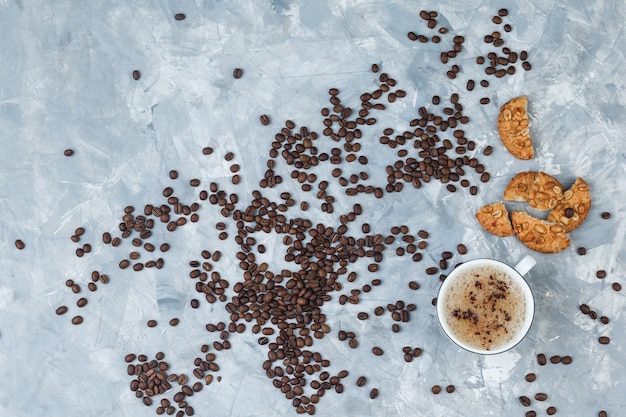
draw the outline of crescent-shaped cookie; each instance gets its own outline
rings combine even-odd
[[[562,224],[538,219],[523,211],[514,211],[512,214],[512,222],[515,233],[518,239],[529,248],[536,251],[544,253],[555,253],[563,250],[569,246],[570,241],[566,234],[564,226]]]
[[[505,188],[504,195],[504,200],[509,201],[523,202],[527,201],[531,207],[541,210],[554,209],[563,196],[563,188],[559,181],[550,175],[543,172],[531,171],[517,173]]]
[[[501,106],[498,118],[498,131],[501,139],[505,147],[511,154],[519,159],[528,160],[534,158],[534,152],[531,138],[529,132],[529,122],[527,112],[527,96],[523,96],[512,99]]]
[[[506,236],[510,236],[514,234],[514,230],[510,221],[508,211],[502,202],[492,204],[483,206],[475,215],[476,218],[480,224],[485,230],[494,235],[503,237]]]
[[[586,218],[589,212],[591,204],[591,198],[588,184],[581,178],[577,178],[572,187],[564,192],[562,198],[553,210],[548,215],[547,220],[560,223],[564,226],[566,233],[578,228]]]

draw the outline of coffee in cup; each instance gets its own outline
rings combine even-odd
[[[529,286],[522,276],[535,265],[535,259],[528,255],[514,268],[502,262],[490,259],[478,259],[466,262],[456,267],[445,279],[440,289],[437,301],[437,312],[442,329],[458,345],[472,352],[486,354],[494,354],[508,350],[520,342],[529,330],[534,314],[534,301]]]

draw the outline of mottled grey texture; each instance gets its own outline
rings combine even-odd
[[[378,275],[384,285],[363,296],[360,306],[339,306],[337,292],[324,307],[332,333],[312,347],[332,360],[332,372],[349,369],[343,394],[328,392],[319,402],[316,415],[477,417],[524,414],[517,397],[546,391],[550,399],[537,410],[553,405],[565,416],[590,416],[605,408],[612,417],[626,414],[625,291],[614,293],[609,284],[624,280],[626,100],[625,6],[623,1],[556,1],[544,0],[463,2],[437,1],[426,7],[440,12],[440,22],[467,39],[460,77],[450,82],[438,57],[445,44],[410,42],[407,31],[426,31],[418,3],[399,0],[231,1],[182,2],[152,1],[5,1],[0,4],[0,355],[0,415],[5,417],[152,416],[155,406],[147,408],[129,391],[124,354],[165,352],[174,370],[190,376],[200,345],[218,337],[205,331],[204,323],[229,319],[220,304],[188,307],[195,293],[188,277],[188,260],[199,259],[201,249],[222,249],[221,273],[234,284],[240,276],[232,242],[219,242],[213,223],[222,220],[216,207],[203,203],[199,225],[157,235],[172,244],[165,269],[133,273],[116,267],[131,245],[116,250],[101,244],[101,232],[115,231],[124,206],[160,202],[170,168],[179,170],[176,194],[190,202],[198,193],[186,185],[193,177],[233,190],[224,153],[231,150],[242,167],[239,197],[258,186],[271,140],[287,118],[321,133],[320,108],[328,103],[327,89],[337,86],[346,105],[357,105],[359,93],[377,88],[377,76],[369,72],[372,62],[395,78],[408,95],[377,115],[379,122],[361,141],[370,161],[366,171],[384,187],[386,165],[396,160],[394,151],[377,144],[382,129],[390,126],[401,132],[433,94],[458,92],[472,123],[464,129],[480,150],[492,144],[494,155],[482,158],[493,179],[475,198],[465,191],[450,194],[438,183],[389,195],[381,202],[370,195],[358,198],[375,233],[387,234],[392,224],[431,231],[429,255],[419,265],[395,256],[392,244]],[[423,274],[442,252],[465,242],[470,252],[452,261],[489,256],[515,263],[528,252],[515,238],[496,238],[482,231],[472,216],[481,205],[499,200],[504,186],[515,173],[530,169],[548,171],[568,186],[580,175],[590,184],[593,203],[588,220],[571,235],[571,248],[554,255],[535,254],[538,264],[528,275],[537,303],[536,319],[527,339],[507,354],[483,358],[458,350],[439,330],[431,301],[438,288],[437,278]],[[189,399],[199,416],[295,416],[295,410],[259,368],[266,355],[251,333],[231,336],[233,350],[220,353],[221,380]],[[504,5],[514,30],[505,37],[512,49],[528,49],[533,69],[466,93],[465,80],[482,78],[474,57],[489,50],[481,37],[494,29],[490,17]],[[520,94],[528,94],[536,158],[522,163],[508,155],[498,139],[495,122],[499,105]],[[70,325],[77,298],[63,284],[68,277],[86,284],[93,269],[109,274],[112,283],[91,294],[81,326]],[[419,305],[399,334],[391,333],[389,316],[358,321],[355,314],[400,299]],[[320,211],[312,194],[312,220],[338,225],[338,214],[347,212],[357,200],[342,195],[334,182],[329,189],[338,197],[333,217]],[[281,236],[268,235],[262,241],[269,249],[261,260],[283,268]],[[93,253],[77,259],[70,237],[78,225],[88,229],[81,242],[93,244]],[[535,354],[574,356],[572,365],[537,366]],[[355,330],[362,345],[355,351],[336,338],[339,329]],[[583,302],[612,320],[605,326],[578,312]],[[424,353],[410,364],[403,361],[402,346],[422,346]],[[284,189],[298,198],[305,196],[283,167]],[[356,265],[358,288],[372,279],[363,260]],[[455,384],[455,393],[430,394],[433,384]],[[71,306],[69,314],[58,318],[53,311],[60,305]],[[537,372],[537,381],[529,385],[523,378],[527,372]],[[176,329],[165,324],[173,315],[182,318]],[[596,338],[605,334],[612,338],[608,346],[599,345]],[[354,386],[359,375],[369,377],[365,388]],[[260,114],[271,115],[271,126],[260,125]],[[486,107],[477,103],[486,92],[493,102]],[[421,290],[408,291],[409,280],[420,281]],[[241,80],[231,77],[235,66],[245,70]],[[373,357],[371,346],[381,346],[386,355]],[[209,158],[200,152],[208,144],[216,150]],[[154,317],[160,326],[149,330],[144,323]],[[380,397],[370,401],[368,392],[379,387]],[[603,281],[594,277],[599,268],[609,273]],[[18,237],[27,244],[21,252],[13,244]],[[588,248],[586,257],[575,254],[579,245]],[[326,168],[315,171],[323,179],[331,176]],[[182,22],[172,18],[179,11],[188,15]],[[336,146],[321,137],[319,148]],[[611,220],[600,220],[602,211],[611,211]],[[62,155],[66,147],[76,151],[71,158]],[[134,69],[141,70],[141,80],[132,80]]]

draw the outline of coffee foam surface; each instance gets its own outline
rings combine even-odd
[[[504,269],[493,265],[480,265],[461,271],[450,285],[444,301],[446,323],[459,341],[474,348],[492,350],[509,343],[521,330],[525,320],[526,310],[526,303],[524,294],[522,289]]]

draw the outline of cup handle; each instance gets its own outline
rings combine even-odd
[[[524,275],[533,268],[536,264],[536,260],[530,255],[526,255],[520,262],[516,264],[514,268],[519,274],[523,276]]]

